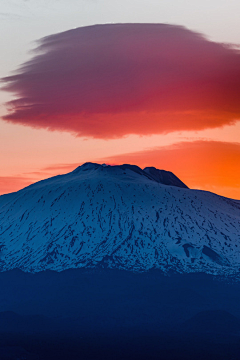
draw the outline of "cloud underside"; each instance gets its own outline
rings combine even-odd
[[[240,119],[240,53],[226,45],[209,41],[201,35],[179,26],[160,24],[117,24],[84,27],[49,36],[41,40],[33,58],[21,66],[15,75],[2,79],[5,89],[15,95],[15,100],[7,103],[8,113],[3,120],[34,127],[73,132],[80,136],[89,136],[97,138],[112,138],[132,134],[147,135],[182,130],[198,130],[231,124]]]

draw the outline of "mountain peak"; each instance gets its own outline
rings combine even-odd
[[[188,188],[178,177],[171,172],[169,171],[161,170],[157,169],[154,167],[147,167],[143,170],[148,174],[156,181],[162,184],[167,185],[174,186],[182,188]]]
[[[77,174],[82,171],[95,170],[101,167],[102,167],[102,165],[95,163],[87,162],[83,164],[82,165],[77,167],[76,169],[72,171],[73,174]]]
[[[239,271],[240,257],[239,237],[240,219],[238,202],[206,192],[188,189],[175,175],[169,172],[149,167],[143,170],[137,166],[128,164],[110,166],[93,163],[86,163],[77,168],[71,173],[51,178],[32,185],[18,192],[0,197],[0,272],[16,268],[35,272],[48,269],[60,271],[65,269],[82,267],[93,268],[98,266],[138,271],[147,271],[151,269],[159,269],[164,272],[204,272],[217,274],[234,273]]]
[[[144,177],[149,180],[165,185],[174,186],[182,188],[188,188],[179,178],[170,171],[160,170],[153,167],[146,167],[145,169],[141,169],[139,166],[130,164],[114,165],[101,164],[95,163],[87,162],[82,165],[76,168],[71,174],[81,174],[82,172],[99,170],[103,172],[106,172],[109,176],[113,174],[124,175],[130,175],[129,171],[134,173],[141,176],[141,178]],[[128,174],[125,173],[128,172]]]

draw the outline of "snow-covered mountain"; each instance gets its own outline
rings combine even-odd
[[[152,168],[141,169],[133,165],[110,166],[86,163],[70,173],[54,177],[34,184],[15,193],[0,196],[0,271],[16,268],[36,272],[46,269],[50,269],[59,271],[70,268],[103,266],[138,271],[144,271],[155,268],[163,271],[192,272],[205,272],[215,274],[237,274],[240,267],[240,201],[228,199],[208,192],[188,189],[174,174]]]

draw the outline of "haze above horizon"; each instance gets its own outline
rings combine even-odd
[[[3,89],[0,93],[0,194],[15,191],[37,181],[69,170],[86,161],[114,164],[131,163],[143,167],[151,166],[173,172],[191,188],[203,189],[231,198],[240,199],[240,141],[240,108],[239,104],[240,86],[240,64],[238,18],[240,3],[236,1],[188,2],[184,0],[165,3],[130,0],[121,2],[104,0],[91,2],[71,0],[71,7],[67,1],[8,1],[1,4],[0,41],[3,55],[0,60],[0,75]]]

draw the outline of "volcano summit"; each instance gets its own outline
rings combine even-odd
[[[17,268],[30,272],[37,272],[48,269],[59,271],[72,268],[90,268],[99,267],[115,268],[136,271],[147,271],[151,269],[158,269],[165,273],[172,272],[203,272],[222,275],[237,274],[240,266],[240,201],[225,198],[209,192],[190,189],[171,172],[150,168],[141,169],[133,165],[112,166],[86,163],[67,174],[50,178],[31,185],[15,193],[7,194],[0,197],[0,270],[4,271]]]

